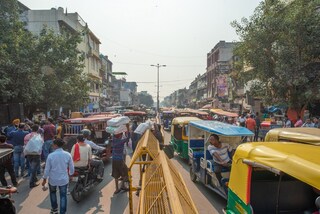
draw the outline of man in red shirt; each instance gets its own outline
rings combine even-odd
[[[48,156],[53,150],[52,146],[54,138],[56,134],[56,128],[54,124],[53,125],[53,120],[52,118],[48,118],[48,121],[46,125],[45,124],[43,128],[44,132],[44,137],[43,152],[45,160],[46,160]]]
[[[254,115],[251,114],[249,118],[246,120],[245,125],[246,123],[246,128],[253,132],[254,133],[255,133],[256,125],[256,121],[254,119]],[[250,141],[252,141],[252,137],[250,137]]]

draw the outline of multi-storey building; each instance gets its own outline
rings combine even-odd
[[[71,32],[81,32],[82,37],[82,41],[78,46],[78,50],[83,53],[84,57],[84,68],[83,73],[88,75],[90,83],[90,89],[89,93],[90,103],[85,107],[85,111],[99,111],[100,109],[99,103],[102,84],[102,78],[100,75],[101,61],[99,55],[99,45],[101,44],[98,38],[88,27],[87,23],[82,19],[78,13],[70,13],[64,12],[64,9],[60,7],[58,9],[54,8],[47,10],[32,10],[21,4],[20,5],[22,12],[20,15],[21,20],[26,24],[26,29],[36,35],[40,34],[44,27],[53,30],[54,33],[59,34],[64,30],[68,30]]]
[[[225,75],[229,73],[230,72],[229,61],[232,59],[233,55],[233,48],[235,47],[235,43],[231,42],[220,41],[220,42],[216,44],[214,48],[207,54],[207,84],[208,98],[214,98],[227,96],[227,90],[225,90],[226,84],[224,84],[223,79],[225,79]]]
[[[100,99],[101,107],[104,108],[108,107],[113,105],[112,94],[113,85],[112,80],[112,67],[113,63],[109,60],[107,55],[103,56],[105,55],[100,54],[101,63],[101,67],[102,85],[102,92],[100,95],[101,98]]]
[[[228,85],[228,81],[230,70],[230,61],[233,56],[233,50],[236,44],[237,43],[221,41],[216,44],[212,50],[207,54],[207,90],[208,100],[216,100],[224,102],[228,101],[228,91],[229,93]]]

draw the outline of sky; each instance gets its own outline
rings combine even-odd
[[[100,40],[100,53],[107,55],[113,63],[113,72],[127,72],[126,81],[137,81],[138,91],[146,91],[153,96],[154,101],[156,101],[157,89],[157,68],[149,65],[154,64],[167,65],[159,68],[159,96],[161,101],[176,90],[188,87],[198,74],[204,74],[206,70],[207,53],[221,40],[229,42],[240,40],[230,23],[235,20],[240,22],[242,17],[249,18],[262,0],[89,0],[19,0],[31,9],[37,10],[62,7],[70,13],[77,12],[88,25],[90,29]]]

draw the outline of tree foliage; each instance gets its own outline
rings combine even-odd
[[[19,9],[17,0],[0,0],[0,25],[1,29],[0,34],[0,98],[9,102],[22,102],[27,105],[36,105],[45,103],[48,108],[47,110],[56,109],[61,106],[72,108],[82,106],[88,96],[87,76],[82,74],[83,68],[83,57],[77,48],[78,44],[82,41],[79,33],[66,30],[62,28],[58,35],[49,29],[44,28],[38,37],[33,35],[25,29],[24,25],[19,19]]]
[[[2,30],[0,32],[0,73],[1,77],[0,84],[0,96],[12,102],[23,102],[27,104],[38,100],[41,96],[39,93],[39,89],[43,88],[43,84],[37,80],[42,77],[36,69],[37,65],[37,55],[35,51],[36,41],[33,35],[23,28],[23,23],[19,21],[19,9],[16,1],[8,0],[0,0],[1,4],[0,11],[0,26]]]
[[[77,48],[77,46],[81,40],[80,34],[75,32],[71,33],[62,29],[63,33],[61,34],[55,34],[52,30],[44,28],[40,34],[38,39],[37,52],[41,55],[39,64],[41,70],[44,75],[42,81],[44,82],[45,86],[43,93],[45,101],[53,108],[56,108],[60,106],[67,106],[73,108],[77,106],[81,106],[84,102],[84,98],[88,97],[87,91],[89,91],[86,76],[82,74],[83,68],[83,57]]]
[[[241,60],[236,66],[236,76],[239,82],[245,83],[251,80],[251,86],[250,93],[263,99],[266,104],[285,104],[294,109],[299,110],[304,106],[320,99],[320,45],[319,41],[320,35],[320,21],[319,2],[308,0],[296,0],[289,4],[282,1],[267,0],[259,4],[252,16],[248,19],[243,18],[241,23],[234,21],[232,24],[241,40],[235,51],[236,55],[240,56]],[[245,65],[251,67],[251,69],[244,70]]]
[[[143,104],[148,107],[152,107],[154,103],[154,102],[151,95],[150,94],[142,93],[138,93],[138,99],[140,104]]]

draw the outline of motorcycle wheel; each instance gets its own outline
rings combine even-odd
[[[75,186],[72,190],[71,193],[70,193],[74,201],[79,202],[80,202],[83,196],[84,192],[84,186],[82,182],[77,182]]]

